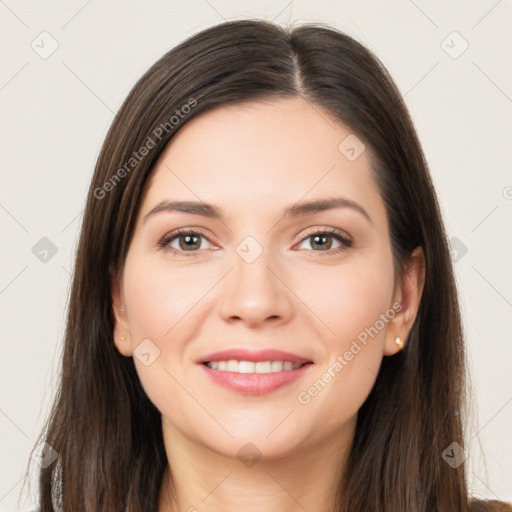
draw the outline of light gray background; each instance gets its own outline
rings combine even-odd
[[[360,40],[381,58],[402,91],[417,128],[435,181],[450,239],[457,236],[455,260],[473,377],[475,413],[466,444],[470,461],[469,482],[474,495],[512,501],[512,394],[511,375],[512,281],[510,267],[512,248],[510,225],[512,202],[511,144],[512,118],[511,0],[428,2],[424,0],[272,2],[222,0],[158,1],[85,0],[35,2],[0,0],[0,98],[1,134],[0,220],[2,243],[0,266],[1,350],[0,371],[0,511],[15,511],[28,454],[45,419],[55,386],[73,258],[88,184],[101,144],[114,115],[133,84],[150,65],[173,46],[195,32],[224,20],[249,16],[277,21],[282,24],[321,21],[343,30]],[[57,254],[36,257],[32,249],[42,237],[48,237],[57,248]],[[47,57],[53,41],[59,45],[55,52]]]

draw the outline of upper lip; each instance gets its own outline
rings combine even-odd
[[[202,363],[214,361],[225,361],[229,360],[248,361],[258,362],[267,361],[288,361],[297,364],[312,363],[312,361],[299,355],[284,351],[272,349],[267,349],[252,351],[242,348],[235,348],[209,354],[200,358],[196,363]]]

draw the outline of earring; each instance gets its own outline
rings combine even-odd
[[[119,337],[119,341],[120,340],[124,341],[126,339],[123,337]]]
[[[396,336],[394,342],[395,340],[396,345],[401,349],[403,348],[403,343],[400,337],[398,336]]]

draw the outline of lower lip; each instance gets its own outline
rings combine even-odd
[[[200,365],[211,379],[217,384],[231,390],[242,394],[257,395],[261,395],[266,394],[293,382],[299,379],[307,373],[313,364],[309,363],[297,369],[278,372],[260,374],[254,373],[241,373],[217,370],[212,369],[203,364]]]

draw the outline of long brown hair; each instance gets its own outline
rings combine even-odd
[[[464,447],[466,368],[458,300],[446,234],[429,171],[412,122],[399,91],[379,59],[354,39],[322,23],[285,28],[258,19],[224,22],[190,37],[159,59],[134,86],[116,116],[104,142],[89,189],[78,248],[69,303],[60,384],[47,426],[40,437],[58,453],[58,461],[39,471],[41,512],[52,512],[52,476],[62,477],[62,509],[69,512],[156,511],[166,463],[160,414],[144,393],[131,358],[121,356],[114,346],[110,270],[123,268],[146,182],[156,162],[176,132],[193,117],[217,106],[254,100],[301,96],[351,128],[371,151],[373,171],[387,211],[395,267],[399,275],[413,248],[422,247],[427,270],[419,312],[402,353],[384,359],[373,389],[359,411],[356,432],[344,477],[340,483],[336,510],[355,512],[463,512],[470,510],[464,464],[451,468],[442,454],[454,441]]]

